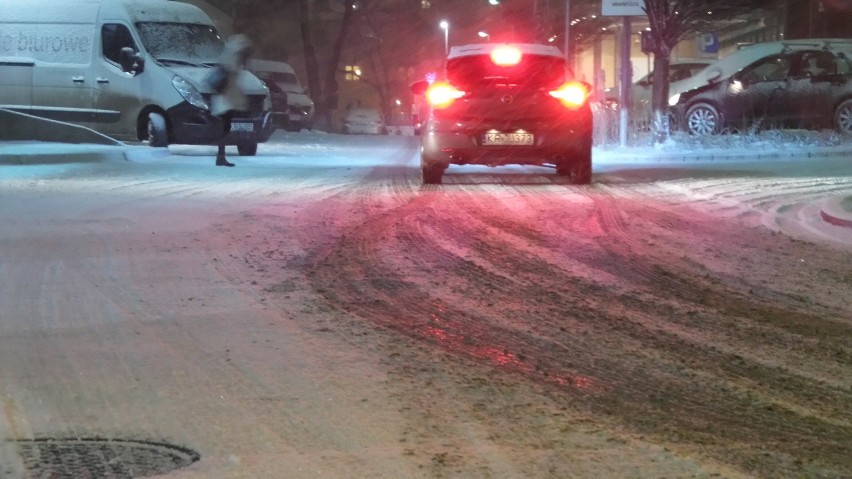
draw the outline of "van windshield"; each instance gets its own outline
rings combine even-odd
[[[145,49],[156,59],[172,59],[196,64],[211,63],[216,63],[223,48],[223,41],[213,26],[200,24],[152,22],[138,22],[136,26]]]

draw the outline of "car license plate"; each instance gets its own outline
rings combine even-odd
[[[231,132],[254,132],[254,124],[247,122],[233,122],[231,125]]]
[[[483,145],[490,146],[520,145],[521,146],[534,144],[534,135],[530,133],[486,133],[483,138]]]

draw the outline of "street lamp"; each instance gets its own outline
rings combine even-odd
[[[444,30],[445,48],[445,54],[448,54],[449,46],[448,40],[449,34],[449,23],[445,20],[441,20],[439,24],[439,27]]]
[[[478,35],[481,38],[485,38],[487,42],[488,41],[490,40],[490,36],[487,32],[481,31],[480,32],[479,30]]]

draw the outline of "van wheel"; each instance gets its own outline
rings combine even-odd
[[[149,113],[148,117],[147,132],[147,139],[150,147],[168,147],[168,134],[166,120],[160,113]]]
[[[257,152],[258,146],[257,142],[243,142],[237,144],[238,152],[240,156],[255,156]]]
[[[848,135],[852,135],[852,99],[848,99],[840,104],[835,113],[835,126],[840,133]]]

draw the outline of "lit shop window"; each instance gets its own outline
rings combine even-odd
[[[345,81],[356,81],[360,79],[362,73],[359,66],[354,66],[347,65],[345,68]]]

